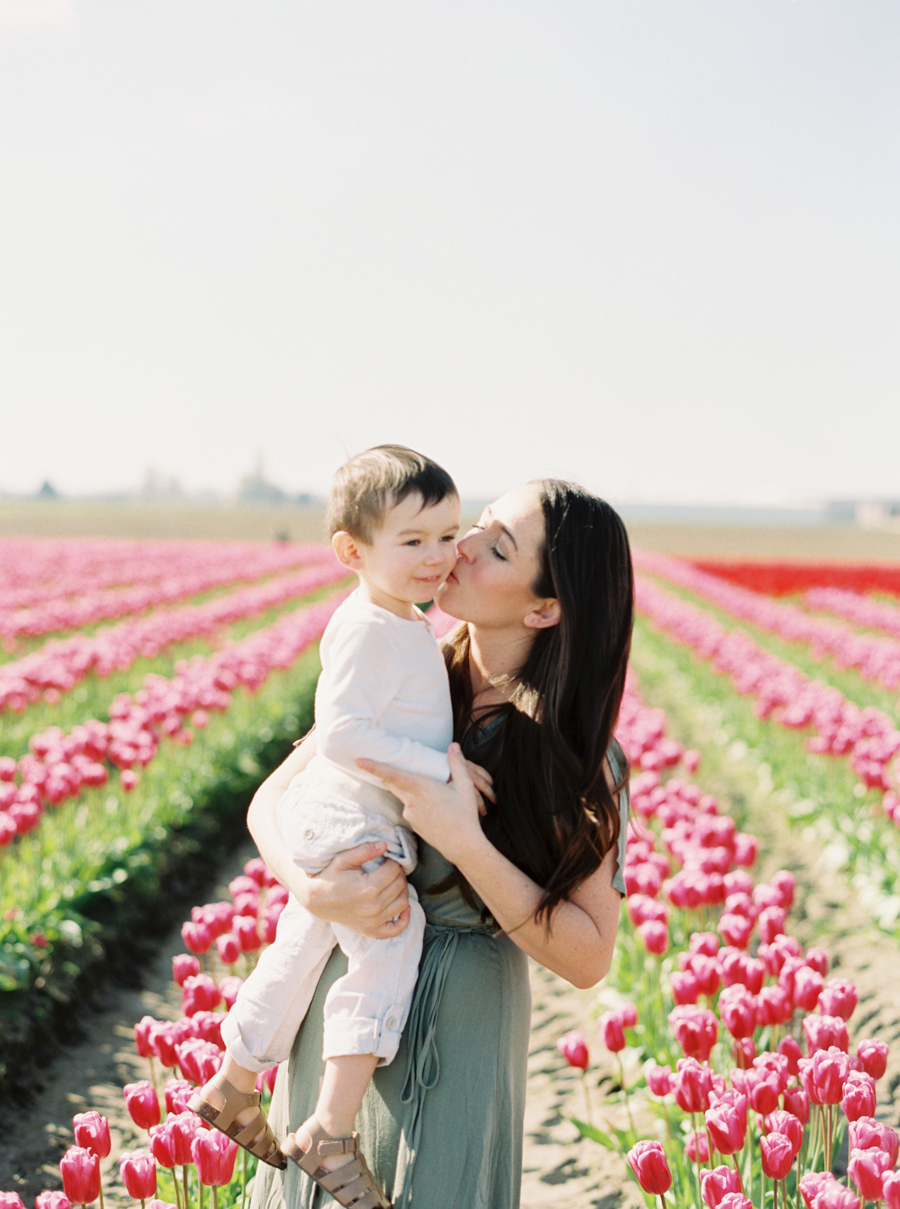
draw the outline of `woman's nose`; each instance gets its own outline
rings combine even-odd
[[[476,536],[476,532],[471,532],[458,539],[456,543],[456,549],[457,557],[464,559],[471,562],[474,555],[474,547],[473,542]]]

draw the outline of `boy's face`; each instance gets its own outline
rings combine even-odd
[[[421,494],[411,493],[388,511],[370,543],[357,542],[360,564],[356,569],[373,602],[395,612],[407,613],[411,604],[430,600],[453,568],[457,557],[455,539],[459,528],[460,502],[456,495],[447,496],[433,506],[423,507]]]

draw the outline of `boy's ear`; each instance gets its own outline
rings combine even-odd
[[[337,531],[332,537],[332,546],[335,554],[341,564],[351,570],[356,571],[360,570],[362,566],[361,542],[347,531]]]
[[[561,615],[561,608],[557,598],[548,598],[541,601],[538,606],[529,612],[523,619],[524,625],[529,628],[541,629],[553,627],[560,623]]]

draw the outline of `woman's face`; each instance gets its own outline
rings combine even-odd
[[[539,488],[536,484],[526,484],[508,492],[486,508],[476,525],[457,542],[458,558],[453,571],[436,596],[437,603],[448,615],[485,627],[515,627],[524,625],[524,620],[540,601],[532,589],[540,573],[539,552],[544,539],[545,527]]]

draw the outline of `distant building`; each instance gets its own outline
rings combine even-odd
[[[835,524],[854,524],[863,529],[876,530],[900,530],[900,499],[843,500],[830,501],[827,506],[829,519]]]

